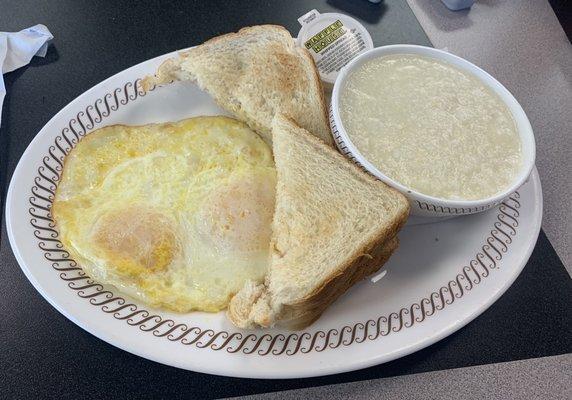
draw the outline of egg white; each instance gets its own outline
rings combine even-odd
[[[63,175],[57,190],[52,212],[63,243],[73,257],[95,279],[115,286],[126,293],[154,306],[182,312],[194,310],[218,311],[226,307],[232,295],[240,289],[246,280],[263,281],[267,268],[271,221],[274,210],[275,170],[270,148],[244,124],[228,117],[198,117],[174,123],[159,124],[136,127],[112,126],[95,131],[81,141],[66,158]]]

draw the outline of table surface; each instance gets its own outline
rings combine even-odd
[[[251,380],[219,377],[175,369],[131,355],[97,339],[62,316],[37,293],[20,270],[9,247],[3,217],[0,238],[0,338],[4,351],[0,352],[0,392],[8,398],[78,398],[105,397],[146,398],[206,398],[227,397],[374,379],[443,370],[572,353],[572,280],[543,231],[529,262],[513,286],[488,310],[460,331],[428,348],[393,362],[358,371],[326,377],[291,380]],[[0,30],[16,31],[38,23],[45,23],[56,37],[45,59],[34,58],[30,65],[5,75],[7,91],[0,130],[0,180],[3,202],[10,177],[21,155],[34,136],[57,111],[83,92],[104,79],[132,65],[164,53],[199,43],[213,36],[249,25],[264,23],[282,24],[294,34],[299,30],[297,18],[313,7],[322,12],[337,10],[353,15],[362,21],[372,35],[376,46],[394,43],[431,44],[405,0],[387,0],[378,5],[359,0],[301,1],[200,2],[139,1],[135,3],[73,0],[54,2],[21,0],[0,4]]]

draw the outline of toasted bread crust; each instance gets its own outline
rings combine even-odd
[[[266,327],[271,326],[276,318],[277,324],[288,329],[295,330],[303,329],[317,320],[325,310],[352,286],[363,279],[381,269],[386,262],[398,247],[398,238],[395,236],[380,244],[378,243],[368,251],[357,257],[344,268],[340,269],[336,275],[331,276],[329,280],[315,290],[304,299],[290,305],[285,305],[278,316],[273,316],[270,308],[263,313],[257,312],[257,323],[253,321],[253,307],[263,302],[257,301],[268,294],[263,284],[256,285],[251,282],[244,286],[246,290],[241,291],[239,296],[234,296],[227,311],[227,316],[232,323],[241,328],[254,328],[258,325]]]
[[[381,244],[377,243],[361,256],[354,259],[339,270],[337,275],[331,276],[329,280],[320,287],[315,289],[312,293],[302,300],[290,305],[284,305],[282,310],[278,319],[278,324],[288,329],[295,330],[304,329],[318,319],[325,310],[352,286],[363,279],[379,270],[386,262],[397,248],[399,242],[396,236]]]
[[[248,124],[269,143],[271,143],[271,128],[267,120],[268,110],[259,112],[247,111],[241,107],[235,106],[233,101],[228,101],[234,97],[241,98],[234,93],[212,88],[208,82],[203,82],[200,74],[191,73],[181,79],[181,62],[185,57],[212,56],[217,53],[212,49],[218,46],[233,46],[237,43],[245,43],[254,35],[266,39],[266,44],[262,44],[259,49],[274,55],[273,62],[263,69],[274,72],[274,79],[270,79],[268,74],[264,74],[262,80],[268,88],[268,82],[279,80],[284,83],[279,90],[271,91],[270,99],[278,92],[291,94],[292,98],[287,101],[281,100],[270,113],[273,115],[281,110],[287,113],[305,127],[310,129],[330,146],[334,145],[329,122],[323,87],[313,58],[307,50],[296,46],[290,34],[284,27],[276,25],[260,25],[243,28],[236,32],[214,37],[200,45],[179,53],[181,57],[164,61],[159,67],[155,76],[149,76],[142,79],[139,85],[142,90],[146,92],[155,86],[179,79],[192,80],[212,96],[219,106],[226,109]],[[287,55],[286,59],[299,67],[300,74],[294,74],[279,57]],[[295,93],[304,93],[303,100],[295,100]],[[253,104],[252,98],[242,104]],[[256,65],[256,57],[251,64]],[[259,66],[264,67],[261,61]]]

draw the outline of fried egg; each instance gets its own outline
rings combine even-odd
[[[276,176],[271,150],[261,138],[244,124],[231,118],[217,116],[192,118],[175,123],[156,124],[143,126],[109,126],[93,132],[80,141],[66,158],[62,177],[57,189],[52,213],[63,244],[73,258],[94,278],[103,283],[114,285],[125,293],[154,306],[181,312],[196,310],[215,312],[225,308],[233,294],[241,288],[246,280],[262,281],[267,271],[271,222],[274,210]]]

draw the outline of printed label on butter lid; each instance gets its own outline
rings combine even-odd
[[[340,70],[358,55],[365,51],[373,48],[373,43],[371,37],[365,28],[356,20],[343,14],[335,13],[320,14],[317,10],[312,10],[298,19],[302,27],[298,35],[297,44],[307,49],[314,59],[322,80],[327,83],[333,84]]]

